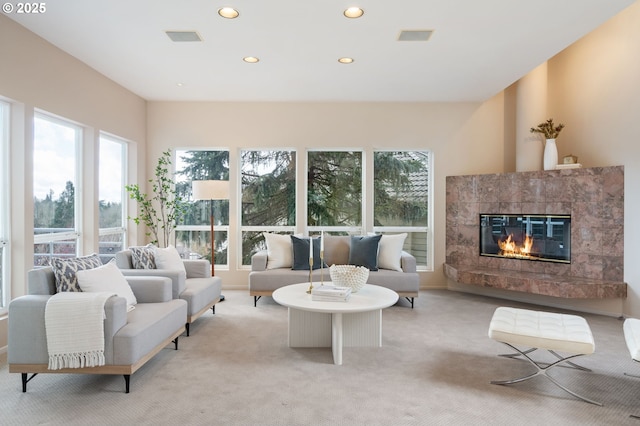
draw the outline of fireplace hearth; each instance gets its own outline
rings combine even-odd
[[[480,214],[480,256],[484,256],[524,260],[563,263],[571,263],[571,215],[526,215],[504,214]]]

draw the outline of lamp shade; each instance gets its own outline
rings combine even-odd
[[[201,200],[216,200],[229,199],[229,195],[230,191],[229,186],[229,181],[215,180],[202,180],[198,181],[192,181],[192,192],[194,201]]]

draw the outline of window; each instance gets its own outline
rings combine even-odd
[[[354,151],[308,151],[307,183],[307,225],[310,232],[322,230],[338,234],[359,234],[363,233],[362,224],[362,204],[363,172],[362,152]]]
[[[296,215],[296,152],[287,150],[246,150],[241,152],[241,182],[242,192],[241,215],[242,249],[242,265],[250,265],[252,255],[265,247],[262,232],[273,232],[291,234],[295,231]]]
[[[115,257],[115,253],[124,249],[125,241],[125,197],[126,151],[127,144],[123,141],[107,135],[100,135],[99,158],[99,254],[103,263],[107,263],[111,259]]]
[[[9,169],[10,165],[9,158],[9,113],[10,107],[8,103],[0,101],[0,203],[0,312],[4,311],[10,298],[9,289],[10,278],[9,275],[9,255],[10,251],[9,242],[9,195]]]
[[[73,257],[78,251],[78,228],[76,207],[80,205],[76,200],[79,157],[78,149],[82,134],[79,127],[68,122],[39,113],[34,116],[34,169],[33,173],[34,215],[34,266],[46,265],[52,256]]]
[[[374,223],[373,230],[377,233],[407,233],[404,250],[415,256],[419,266],[429,267],[430,241],[429,230],[430,168],[430,154],[425,151],[375,151],[374,156]]]
[[[229,152],[225,150],[176,150],[175,172],[176,191],[185,201],[189,201],[184,218],[176,229],[176,247],[184,258],[205,258],[211,261],[211,233],[210,229],[211,203],[213,203],[214,233],[214,242],[215,246],[214,259],[215,265],[228,265],[229,200],[193,201],[191,194],[191,183],[195,180],[229,180]]]

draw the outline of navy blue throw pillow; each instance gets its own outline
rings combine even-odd
[[[371,271],[378,271],[378,249],[380,240],[383,235],[376,235],[374,236],[351,236],[351,241],[349,257],[349,264],[359,266],[363,266],[367,268]]]
[[[309,238],[307,237],[300,238],[292,235],[291,238],[293,250],[293,263],[292,270],[309,270],[309,257],[310,251],[309,242]],[[314,257],[313,264],[313,269],[320,269],[321,265],[320,256],[320,238],[313,238],[313,253]],[[327,267],[325,263],[324,267]]]

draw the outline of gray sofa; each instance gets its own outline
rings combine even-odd
[[[187,274],[182,271],[162,269],[134,269],[132,261],[132,255],[130,250],[124,250],[115,254],[116,264],[125,276],[158,276],[171,278],[172,284],[172,295],[174,299],[184,299],[188,305],[186,328],[187,337],[189,336],[191,324],[210,308],[215,314],[215,304],[220,301],[222,282],[220,277],[212,277],[210,263],[206,260],[201,259],[189,260],[182,260]]]
[[[27,388],[27,382],[39,373],[121,374],[125,379],[125,392],[129,394],[130,376],[172,341],[178,350],[178,338],[185,330],[185,319],[187,315],[187,303],[183,300],[172,299],[171,279],[162,277],[131,277],[127,279],[138,302],[134,310],[127,312],[126,298],[114,296],[108,299],[105,305],[104,333],[105,365],[96,367],[70,368],[55,370],[48,370],[48,353],[45,326],[45,308],[48,300],[55,292],[55,280],[53,271],[49,266],[28,271],[28,294],[12,300],[9,306],[8,355],[9,373],[22,373],[23,393]]]
[[[251,261],[251,271],[249,275],[249,294],[254,297],[254,306],[257,306],[257,301],[263,296],[271,296],[276,289],[285,286],[309,281],[309,271],[286,268],[267,269],[268,258],[266,249],[253,254]],[[414,300],[419,294],[419,277],[417,273],[415,257],[404,251],[401,254],[401,264],[402,272],[393,270],[383,269],[376,271],[370,271],[367,283],[389,288],[408,300],[413,308]],[[325,238],[325,263],[329,266],[336,264],[348,264],[350,247],[350,236],[331,236]],[[315,269],[312,275],[313,281],[320,281],[321,275],[320,269]],[[325,281],[330,281],[329,271],[326,267],[323,272]]]

